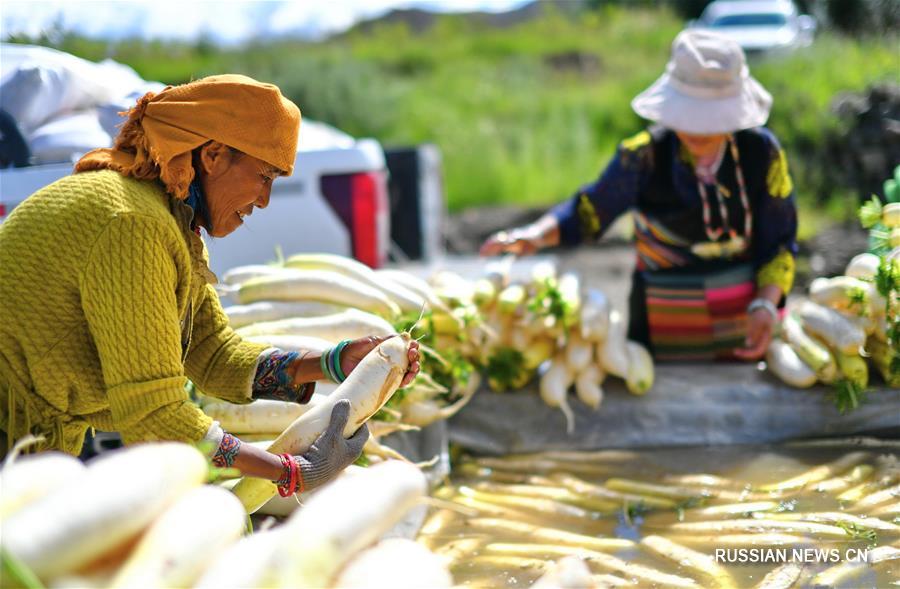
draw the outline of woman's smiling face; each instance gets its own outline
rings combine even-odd
[[[263,161],[217,142],[211,142],[201,148],[198,170],[200,182],[204,193],[209,219],[199,219],[198,224],[205,227],[212,237],[223,237],[231,233],[243,224],[245,218],[252,214],[255,207],[265,208],[269,202],[273,180],[282,174],[280,170]]]

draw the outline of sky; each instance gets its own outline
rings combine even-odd
[[[194,39],[203,34],[223,43],[237,43],[250,39],[271,36],[294,35],[313,40],[345,30],[357,21],[377,17],[394,8],[420,8],[438,12],[485,11],[501,12],[525,4],[525,0],[5,0],[0,5],[0,38],[15,33],[25,33],[34,36],[58,21],[66,28],[93,37],[114,39],[128,37],[175,39]]]

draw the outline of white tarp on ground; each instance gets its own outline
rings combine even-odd
[[[576,426],[573,434],[567,435],[562,413],[545,405],[538,396],[535,384],[523,391],[498,394],[486,389],[479,391],[462,411],[449,421],[449,440],[477,453],[500,454],[540,451],[548,449],[591,450],[595,449],[746,444],[763,444],[801,438],[838,437],[867,433],[900,437],[900,390],[880,390],[870,393],[867,401],[855,411],[842,415],[836,410],[826,387],[803,390],[790,389],[750,364],[687,364],[657,366],[657,383],[645,397],[631,396],[616,378],[604,382],[605,398],[599,410],[595,413],[570,394],[569,399],[576,416]]]
[[[123,120],[119,113],[129,110],[146,92],[157,92],[165,87],[162,83],[143,80],[132,68],[109,59],[94,63],[51,48],[3,43],[0,47],[0,108],[10,114],[17,123],[31,150],[33,164],[73,162],[90,150],[111,145]],[[325,124],[304,120],[301,129],[298,151],[347,148],[354,146],[355,138]]]

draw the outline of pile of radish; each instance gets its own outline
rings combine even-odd
[[[808,299],[789,305],[787,314],[780,326],[779,335],[773,339],[767,354],[767,363],[770,370],[789,385],[805,389],[819,382],[834,385],[837,390],[836,401],[841,412],[855,408],[870,383],[870,366],[889,387],[900,387],[900,166],[893,177],[884,184],[889,203],[883,204],[875,197],[860,209],[860,218],[864,226],[870,230],[870,251],[859,254],[852,259],[841,276],[815,279],[809,286]]]
[[[527,281],[510,281],[510,260],[488,263],[483,276],[472,281],[450,272],[439,272],[431,277],[430,282],[436,294],[462,323],[431,321],[424,341],[446,356],[463,360],[485,373],[490,388],[496,391],[519,389],[538,376],[540,396],[546,404],[563,411],[570,433],[575,423],[567,393],[573,387],[578,398],[590,408],[597,409],[603,400],[603,381],[609,375],[622,378],[631,394],[642,395],[652,387],[654,376],[653,360],[644,346],[626,339],[627,326],[621,314],[612,308],[606,296],[599,290],[584,289],[575,273],[557,275],[554,264],[536,263]]]
[[[541,399],[564,412],[570,432],[574,423],[566,392],[573,387],[580,401],[596,410],[603,399],[602,383],[608,374],[624,380],[630,393],[644,394],[653,386],[653,361],[645,348],[626,339],[626,324],[620,312],[613,310],[603,292],[583,289],[576,274],[557,275],[552,264],[537,264],[528,281],[510,282],[510,261],[487,263],[482,277],[470,280],[445,270],[434,274],[426,281],[400,270],[373,270],[350,259],[326,254],[293,255],[278,266],[244,266],[224,274],[225,291],[239,304],[225,308],[231,325],[246,339],[290,350],[322,350],[344,339],[409,330],[422,347],[421,376],[409,387],[398,392],[375,417],[376,428],[386,432],[402,427],[421,427],[453,415],[469,401],[485,375],[491,388],[497,391],[519,389],[538,376]],[[271,439],[304,409],[271,402],[240,407],[219,403],[204,404],[206,411],[232,432]],[[317,402],[333,388],[327,383],[319,383]],[[390,451],[373,443],[367,450],[378,456]]]
[[[370,336],[385,336],[412,328],[422,317],[452,323],[459,321],[442,301],[436,298],[426,283],[404,273],[379,273],[352,259],[330,254],[298,254],[277,265],[242,266],[224,274],[222,292],[238,303],[224,308],[230,323],[245,339],[291,351],[322,351],[342,340]],[[445,363],[433,349],[422,362],[424,368],[414,383],[394,396],[375,418],[380,432],[408,427],[422,427],[453,414],[468,402],[478,385],[477,378],[462,378],[442,369]],[[238,407],[202,400],[203,408],[229,431],[272,440],[306,409],[293,404],[268,401]],[[331,383],[320,382],[313,403],[326,399],[335,386]],[[382,455],[391,452],[373,440],[367,451]]]
[[[75,457],[52,452],[7,460],[0,472],[2,495],[2,586],[7,587],[352,587],[358,579],[377,579],[385,586],[451,587],[452,580],[444,565],[423,547],[408,540],[379,541],[385,532],[401,521],[426,494],[426,481],[419,468],[394,460],[365,469],[350,469],[333,482],[314,492],[283,524],[247,535],[247,515],[238,498],[220,485],[207,483],[209,472],[205,456],[192,446],[178,443],[150,443],[113,451],[82,465]]]

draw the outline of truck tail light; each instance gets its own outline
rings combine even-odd
[[[353,257],[373,268],[380,267],[386,261],[388,248],[389,232],[389,217],[386,174],[381,171],[353,174],[327,175],[321,176],[320,189],[326,200],[350,232]]]

